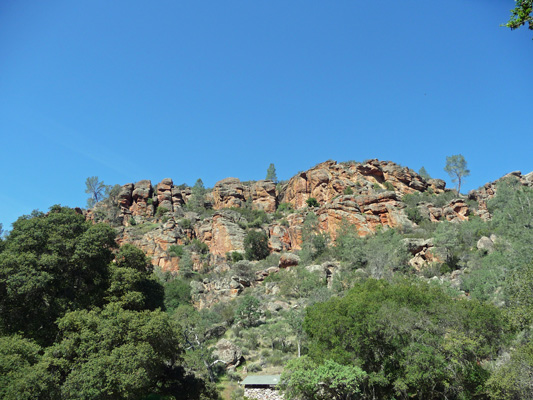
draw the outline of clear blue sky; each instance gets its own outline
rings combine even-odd
[[[513,170],[533,171],[532,153],[533,33],[524,28],[512,32],[499,26],[508,19],[513,0],[452,0],[441,2],[424,0],[342,1],[97,1],[47,1],[1,0],[0,5],[0,220],[6,229],[19,216],[37,209],[45,211],[52,205],[86,206],[85,178],[96,175],[107,184],[123,184],[149,178],[154,184],[166,177],[191,185],[200,177],[209,188],[218,180],[231,176],[246,180],[264,179],[269,163],[275,163],[278,178],[285,179],[326,159],[360,161],[371,158],[391,160],[417,170],[423,165],[433,177],[443,178],[452,185],[443,169],[446,156],[463,153],[471,172],[463,191],[478,187]]]

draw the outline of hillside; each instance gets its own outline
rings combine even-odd
[[[382,398],[453,399],[507,399],[528,397],[533,368],[531,336],[533,317],[530,295],[533,285],[531,244],[533,240],[533,173],[513,172],[464,196],[446,188],[443,180],[424,178],[410,169],[388,161],[369,160],[363,163],[326,161],[283,182],[268,181],[242,182],[236,178],[225,178],[206,190],[200,180],[195,186],[175,185],[170,177],[154,185],[146,180],[113,188],[108,198],[88,210],[53,207],[48,214],[36,213],[19,219],[8,237],[0,243],[1,330],[6,343],[0,342],[0,352],[20,356],[26,370],[6,367],[8,381],[23,385],[35,370],[42,389],[60,391],[76,390],[77,380],[89,371],[113,370],[120,367],[92,363],[110,356],[131,346],[153,346],[158,362],[166,365],[172,357],[172,370],[147,369],[150,379],[132,385],[142,394],[166,394],[177,399],[178,387],[196,387],[193,398],[215,398],[214,382],[225,398],[243,398],[235,382],[252,373],[268,374],[281,373],[288,398],[339,398],[360,392],[362,399]],[[72,340],[90,343],[89,358],[71,345]],[[113,326],[121,342],[108,344],[106,333]],[[146,368],[141,358],[134,360],[138,369]],[[118,370],[127,383],[128,368]],[[147,337],[130,336],[134,333],[151,332]],[[65,368],[58,376],[54,362]],[[95,371],[94,385],[102,383]],[[329,382],[332,376],[344,377],[339,381]],[[103,385],[98,393],[111,393]],[[18,395],[20,388],[8,385]]]

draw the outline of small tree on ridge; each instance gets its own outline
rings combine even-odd
[[[446,165],[444,169],[450,176],[453,182],[458,184],[457,192],[460,193],[463,178],[470,175],[470,170],[467,169],[467,164],[464,158],[461,154],[446,157]]]

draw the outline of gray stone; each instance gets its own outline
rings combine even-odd
[[[494,243],[489,237],[483,236],[478,240],[477,245],[477,249],[485,252],[491,254],[494,250]]]
[[[242,351],[238,346],[226,339],[222,339],[215,344],[215,349],[212,354],[218,359],[224,362],[227,368],[233,366],[238,366],[241,362],[243,358]]]

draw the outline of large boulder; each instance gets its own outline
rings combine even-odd
[[[300,262],[300,258],[298,255],[290,253],[283,253],[280,258],[279,263],[279,268],[286,268],[294,266],[297,266]]]
[[[254,183],[251,187],[252,207],[255,209],[262,210],[268,213],[272,213],[276,211],[277,204],[276,197],[276,186],[274,182],[269,180],[262,180]]]
[[[238,178],[226,178],[216,183],[213,189],[212,193],[214,205],[213,206],[214,209],[231,208],[233,207],[238,208],[243,206],[249,196],[249,188],[244,186]]]
[[[215,348],[213,354],[218,360],[223,361],[227,368],[239,366],[243,359],[242,350],[238,346],[226,339],[221,339],[216,343]]]

